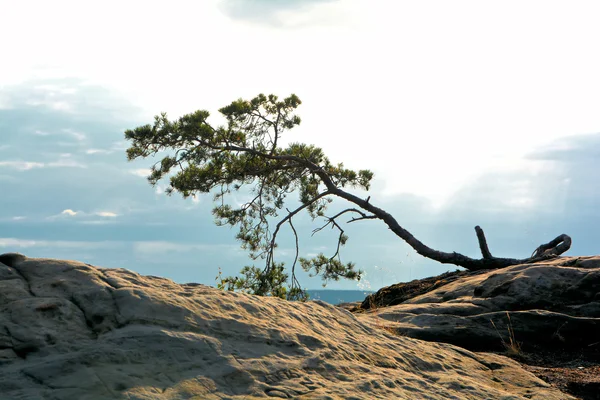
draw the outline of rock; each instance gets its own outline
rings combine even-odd
[[[3,399],[225,399],[286,398],[309,399],[390,399],[394,398],[465,399],[567,399],[571,398],[524,370],[518,363],[499,355],[472,352],[446,343],[432,343],[407,337],[399,337],[373,326],[347,311],[320,301],[301,303],[228,292],[197,284],[178,284],[163,278],[143,276],[127,270],[99,268],[74,261],[0,256],[0,260],[13,260],[0,265],[0,393]]]
[[[436,284],[405,284],[412,288],[419,287],[408,297],[406,286],[398,285],[382,289],[363,302],[360,307],[365,310],[371,304],[379,306],[359,315],[360,319],[372,325],[381,325],[400,334],[415,338],[455,344],[476,351],[500,350],[512,340],[518,342],[522,351],[531,351],[539,348],[566,351],[596,351],[600,355],[598,342],[600,337],[600,256],[588,257],[565,257],[533,264],[517,265],[502,269],[488,271],[452,273],[429,279]]]

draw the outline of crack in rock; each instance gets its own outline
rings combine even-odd
[[[94,324],[93,322],[88,316],[86,312],[82,306],[76,301],[74,295],[71,295],[69,299],[68,300],[76,307],[81,311],[86,322],[86,324],[90,330],[92,334],[94,339],[97,339],[98,335],[94,328]]]

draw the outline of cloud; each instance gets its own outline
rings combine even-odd
[[[66,158],[60,158],[59,160],[52,162],[46,163],[38,162],[16,161],[4,161],[0,162],[0,167],[6,167],[14,169],[21,171],[26,171],[31,170],[37,168],[44,168],[49,167],[58,168],[62,167],[73,168],[86,168],[88,167],[74,160]]]
[[[100,149],[96,149],[92,148],[93,149],[87,149],[85,152],[85,153],[90,155],[97,154],[109,154],[113,152],[109,150]]]
[[[127,125],[142,114],[141,110],[126,101],[114,91],[109,90],[102,86],[91,84],[83,79],[72,77],[62,78],[28,80],[23,83],[6,85],[2,87],[2,106],[0,110],[12,111],[25,109],[32,111],[42,112],[55,117],[63,117],[74,118],[78,121],[101,120],[108,120],[112,122],[119,122],[128,121]],[[41,136],[53,135],[58,132],[69,135],[77,141],[82,141],[87,139],[89,135],[69,126],[63,126],[55,130],[50,130],[46,127],[36,127],[31,133]]]
[[[117,221],[111,220],[87,220],[77,222],[83,225],[104,225],[113,224]]]
[[[0,238],[0,248],[32,248],[36,247],[53,248],[82,249],[102,249],[107,248],[109,249],[113,247],[115,243],[111,242],[100,242],[78,241],[66,241],[40,240],[30,239],[8,238]]]
[[[60,136],[64,137],[66,136],[75,139],[75,142],[63,142],[65,141],[56,142],[56,144],[63,146],[76,146],[82,144],[80,143],[84,141],[88,138],[84,133],[70,129],[61,129],[58,133],[54,132],[50,132],[46,130],[37,129],[33,129],[30,134],[41,137]]]
[[[141,168],[139,169],[135,169],[128,171],[132,174],[136,176],[143,177],[145,178],[150,175],[151,171],[150,169],[145,168]]]
[[[600,159],[600,133],[580,135],[558,139],[548,144],[533,151],[526,155],[527,159],[536,160],[557,161],[572,164],[578,164],[595,161]]]
[[[95,212],[97,213],[93,214],[101,217],[114,218],[118,216],[118,214],[111,212]]]
[[[59,160],[45,164],[49,167],[55,167],[78,168],[87,168],[87,166],[71,158],[70,154],[64,154],[60,156]]]
[[[85,153],[90,155],[97,154],[101,154],[106,155],[116,153],[122,153],[129,148],[129,143],[125,141],[116,141],[111,144],[109,149],[91,148],[86,150]],[[121,129],[121,131],[125,131],[127,129]]]
[[[96,212],[88,213],[81,211],[75,211],[71,209],[64,209],[60,214],[50,216],[45,219],[50,220],[55,220],[61,218],[68,218],[75,217],[79,218],[94,217],[98,217],[105,218],[102,220],[90,220],[80,221],[81,223],[92,224],[98,224],[107,223],[107,219],[113,219],[119,216],[119,214],[113,212],[107,211],[100,211]]]
[[[5,167],[14,169],[20,171],[26,171],[38,168],[59,168],[63,167],[70,168],[87,168],[87,166],[73,159],[70,153],[64,153],[59,156],[58,160],[49,162],[29,161],[16,160],[12,161],[0,161],[0,167]]]
[[[38,162],[16,161],[1,161],[0,163],[0,167],[7,167],[21,171],[25,171],[30,170],[36,168],[42,168],[46,165],[43,163]]]
[[[79,213],[74,211],[70,209],[66,209],[59,214],[63,215],[74,216],[79,214]]]
[[[286,21],[281,14],[291,12],[298,13],[317,5],[334,2],[338,0],[280,0],[276,1],[268,0],[222,0],[220,4],[220,9],[228,16],[233,19],[262,23],[279,26],[284,25]]]

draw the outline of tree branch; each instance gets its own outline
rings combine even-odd
[[[491,259],[493,258],[488,248],[487,242],[483,230],[479,227],[481,226],[476,226],[475,228],[476,234],[478,239],[481,252],[484,259]]]

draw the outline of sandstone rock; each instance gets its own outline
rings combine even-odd
[[[386,288],[366,299],[361,306],[364,310],[372,303],[381,307],[359,315],[360,319],[373,325],[383,325],[400,334],[422,339],[455,344],[472,350],[485,351],[502,349],[503,342],[510,343],[509,327],[513,332],[513,339],[520,343],[523,351],[541,348],[559,350],[600,352],[600,257],[562,257],[554,260],[531,264],[517,265],[498,270],[481,271],[477,273],[464,272],[437,277],[432,284],[420,287],[415,283],[411,283],[412,295],[408,297],[405,285],[397,285]]]
[[[3,399],[248,399],[260,398],[345,399],[567,399],[572,398],[550,387],[510,359],[492,354],[474,353],[449,344],[428,342],[397,336],[371,326],[347,311],[319,301],[300,303],[228,292],[197,284],[178,284],[166,279],[145,276],[123,269],[103,269],[77,262],[0,255],[0,393]]]

